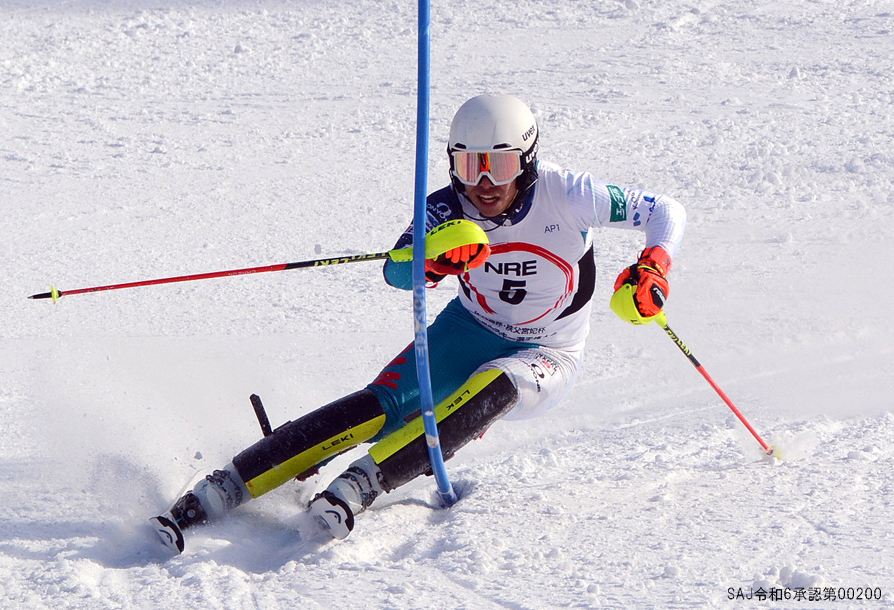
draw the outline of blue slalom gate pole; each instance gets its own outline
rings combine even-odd
[[[442,453],[434,410],[429,363],[425,285],[425,251],[427,183],[430,113],[430,0],[419,0],[418,84],[416,158],[413,242],[414,246],[413,269],[414,344],[422,414],[429,455],[441,502],[447,507],[453,504],[458,500],[448,477]]]

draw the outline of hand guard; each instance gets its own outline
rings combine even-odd
[[[615,292],[611,300],[611,308],[622,319],[632,324],[647,324],[652,322],[655,317],[661,313],[669,293],[669,287],[666,276],[671,266],[671,257],[662,247],[656,246],[644,250],[639,257],[638,262],[621,272],[615,283]]]
[[[426,259],[426,279],[431,282],[438,282],[448,275],[458,275],[483,265],[490,253],[489,244],[477,243],[472,244],[464,245],[451,249],[435,259]]]

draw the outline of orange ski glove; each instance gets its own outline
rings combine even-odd
[[[612,309],[624,320],[634,324],[650,323],[652,318],[661,313],[669,293],[669,287],[666,277],[672,263],[670,255],[660,245],[643,250],[637,263],[622,271],[615,283],[615,294],[612,299]]]
[[[426,278],[432,282],[438,282],[448,275],[458,275],[483,265],[490,253],[490,248],[488,244],[474,243],[453,248],[435,259],[426,259]]]

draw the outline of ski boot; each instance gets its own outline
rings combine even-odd
[[[219,517],[244,502],[248,495],[247,489],[234,468],[231,466],[223,470],[216,470],[178,500],[171,509],[162,515],[151,518],[150,521],[163,544],[175,552],[182,553],[184,549],[183,530],[197,525],[201,525]]]
[[[316,496],[309,504],[308,512],[332,537],[340,540],[346,538],[353,529],[355,516],[369,507],[384,490],[381,480],[381,472],[371,457],[368,455],[356,461],[330,484],[326,490]]]

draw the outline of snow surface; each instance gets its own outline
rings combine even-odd
[[[672,276],[669,323],[762,434],[783,451],[779,464],[761,459],[760,447],[659,328],[624,325],[606,307],[613,279],[641,247],[641,234],[605,230],[597,236],[600,282],[585,368],[572,396],[547,419],[499,424],[448,464],[462,498],[451,510],[434,510],[431,479],[420,479],[378,501],[345,542],[301,541],[301,506],[343,465],[337,462],[308,483],[285,486],[189,538],[186,554],[169,560],[145,524],[195,477],[224,463],[260,436],[247,396],[260,393],[275,426],[363,385],[413,337],[410,295],[384,286],[377,263],[249,276],[32,301],[26,295],[88,286],[389,249],[411,218],[416,100],[416,4],[384,0],[4,0],[0,6],[0,311],[0,607],[34,609],[510,608],[894,608],[894,348],[892,260],[894,157],[894,4],[889,0],[454,0],[433,6],[431,189],[446,184],[445,141],[451,114],[467,98],[482,92],[511,92],[531,103],[542,125],[542,157],[622,184],[667,193],[685,203],[691,221]],[[817,601],[730,600],[727,593],[787,586],[824,598]],[[880,588],[882,600],[832,600],[830,590]],[[450,284],[428,294],[432,315],[453,295]]]

